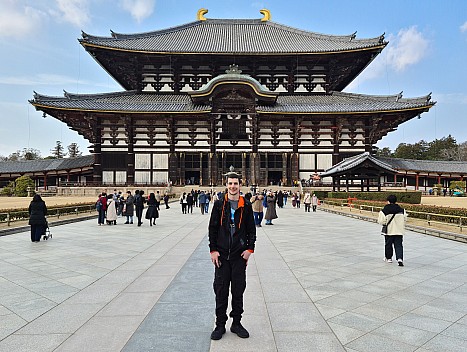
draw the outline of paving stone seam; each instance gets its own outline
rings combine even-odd
[[[337,342],[344,348],[344,346],[340,341],[338,337],[335,333],[333,329],[329,326],[329,324],[322,314],[321,312],[316,306],[314,302],[308,294],[298,278],[297,277],[294,272],[290,267],[286,260],[283,257],[277,247],[274,243],[270,238],[267,232],[263,230],[263,231],[271,245],[275,250],[277,254],[285,264],[289,270],[295,278],[297,282],[303,290],[307,296],[311,303],[319,314],[334,336]],[[275,338],[275,332],[276,331],[272,330],[274,338],[274,341],[276,341]],[[267,308],[267,302],[266,304],[266,310]]]
[[[164,255],[155,261],[153,265],[148,268],[124,288],[119,292],[121,293],[126,289],[145,273],[160,260],[175,247],[188,236],[189,236],[191,232],[187,232],[184,236],[179,239]],[[179,227],[168,234],[162,238],[156,243],[147,248],[142,252],[138,253],[134,256],[130,258],[127,262],[144,252],[145,252],[152,248],[156,245],[161,241],[169,237],[188,224],[184,224]],[[84,326],[95,317],[106,307],[111,303],[113,299],[108,302],[76,330],[75,333]],[[128,342],[144,321],[145,317],[142,317],[140,324],[139,323],[132,335],[128,338],[127,342]],[[55,348],[57,349],[64,344],[75,334],[73,333],[58,346]],[[169,287],[171,283],[177,274],[175,274],[165,288],[164,293],[168,286]],[[123,263],[113,270],[108,273],[110,273],[116,270],[127,263]],[[156,305],[160,298],[160,296],[155,303],[153,307]],[[180,267],[181,269],[186,261],[186,260]],[[118,297],[118,293],[114,298]],[[177,273],[181,270],[179,269]],[[202,218],[200,222],[202,222]],[[187,259],[188,261],[189,255]]]
[[[87,285],[71,296],[64,301],[61,302],[49,310],[38,316],[34,319],[28,322],[4,338],[0,340],[1,341],[12,335],[24,335],[16,333],[25,326],[46,314],[53,309],[54,309],[80,293],[84,289],[93,285],[97,282],[127,263],[127,262],[131,260],[152,248],[158,244],[165,239],[169,238],[172,235],[177,232],[186,225],[186,224],[177,228],[166,235],[159,240],[159,241],[148,247],[143,251],[135,254],[134,256],[128,258],[128,260],[107,273],[107,274]],[[94,317],[112,301],[110,301],[99,310],[84,323],[82,324],[80,328],[90,321]],[[135,281],[150,269],[148,267],[144,272],[137,277],[124,288],[120,291],[122,292]],[[181,237],[171,248],[172,249],[176,246],[190,234],[189,231],[185,236]],[[162,256],[152,265],[156,265],[157,263],[164,256]],[[67,339],[62,342],[62,344],[70,338],[74,334],[71,334]],[[39,259],[38,261],[46,264],[50,264]],[[25,287],[22,287],[28,291],[37,294]],[[27,270],[35,274],[35,271]],[[41,295],[39,295],[46,299],[47,298]],[[170,250],[165,253],[167,254]],[[80,330],[78,328],[76,331]],[[10,280],[7,281],[11,282]]]

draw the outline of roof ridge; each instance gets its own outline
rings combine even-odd
[[[162,29],[139,33],[135,33],[127,34],[115,32],[111,30],[111,37],[90,35],[82,30],[82,39],[79,39],[80,42],[92,40],[105,40],[112,41],[124,39],[135,39],[161,35],[174,32],[180,31],[184,29],[196,26],[205,26],[213,24],[253,24],[263,26],[269,26],[306,36],[319,39],[325,39],[337,42],[342,42],[353,41],[361,43],[370,43],[387,44],[384,40],[384,33],[378,37],[368,38],[356,39],[356,30],[354,33],[346,35],[340,35],[326,34],[298,28],[272,21],[263,21],[260,19],[215,19],[209,18],[203,21],[195,21]]]

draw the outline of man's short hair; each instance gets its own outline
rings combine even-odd
[[[397,201],[397,197],[394,195],[390,195],[387,197],[387,201],[392,204],[396,203]]]

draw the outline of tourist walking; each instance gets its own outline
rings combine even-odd
[[[242,326],[241,321],[243,311],[243,295],[246,288],[246,268],[250,255],[254,252],[256,236],[256,229],[254,223],[252,205],[239,194],[240,186],[240,178],[238,174],[231,172],[226,175],[228,192],[225,196],[214,203],[209,224],[209,243],[211,259],[215,267],[214,282],[213,286],[216,297],[216,326],[211,335],[211,340],[220,340],[226,331],[225,326],[228,319],[227,315],[229,292],[229,286],[232,295],[230,316],[234,320],[229,330],[242,338],[248,338],[250,333]]]
[[[159,212],[160,210],[161,196],[159,192],[160,191],[156,191],[155,197],[156,203],[156,207]]]
[[[166,209],[169,209],[170,207],[168,203],[169,201],[169,195],[166,193],[163,198],[165,205]]]
[[[107,208],[107,194],[104,192],[100,194],[96,204],[96,209],[98,212],[98,224],[99,226],[104,225],[105,221],[106,214]]]
[[[156,220],[159,216],[159,211],[158,209],[156,197],[154,193],[152,191],[149,196],[147,203],[148,206],[145,217],[148,221],[149,219],[150,226],[155,225],[156,225]]]
[[[45,203],[42,199],[40,195],[36,194],[31,201],[28,209],[29,217],[29,221],[28,223],[31,227],[31,242],[39,242],[42,236],[45,232],[47,225],[46,214],[47,216],[47,208]]]
[[[264,217],[266,221],[265,224],[268,225],[273,225],[272,220],[278,218],[276,210],[276,203],[274,195],[271,191],[267,195],[266,199],[267,207],[266,213]]]
[[[313,193],[312,197],[311,198],[311,204],[313,212],[317,212],[316,211],[319,201],[318,197]]]
[[[279,208],[283,208],[284,204],[283,199],[283,192],[280,190],[277,194],[276,198],[277,200],[277,205]]]
[[[198,201],[202,216],[205,212],[206,193],[205,195],[204,191],[201,191],[198,196]]]
[[[187,194],[186,201],[187,199],[187,213],[193,213],[193,209],[194,199],[192,191]]]
[[[304,200],[303,200],[305,208],[305,212],[310,212],[311,208],[311,201],[312,203],[311,195],[308,191],[306,194],[305,192]]]
[[[124,209],[124,213],[126,217],[126,222],[123,224],[133,224],[134,209],[134,205],[135,199],[133,195],[132,196],[131,191],[127,191],[127,197],[125,201]]]
[[[180,201],[182,213],[185,214],[187,213],[187,205],[186,192],[184,192],[180,197]]]
[[[389,195],[387,198],[388,203],[379,213],[377,222],[383,226],[382,234],[385,236],[385,255],[384,260],[389,263],[392,263],[393,251],[393,245],[395,252],[397,261],[399,266],[404,266],[403,261],[403,236],[405,233],[405,225],[407,217],[406,211],[396,203],[398,198],[394,195]]]
[[[263,211],[264,209],[263,204],[264,196],[261,194],[255,193],[255,194],[250,200],[252,206],[254,217],[255,225],[258,227],[262,227],[261,223],[263,218]]]
[[[136,216],[138,221],[137,226],[141,226],[142,224],[142,220],[141,220],[144,207],[145,199],[143,190],[136,190],[135,193],[135,204]]]
[[[284,206],[286,206],[288,197],[288,191],[284,191],[283,196],[283,200]]]
[[[211,199],[211,194],[208,192],[206,192],[205,195],[206,195],[205,202],[205,213],[207,214],[209,210],[209,207]]]
[[[299,208],[300,208],[301,196],[300,192],[298,190],[296,193],[296,207]]]

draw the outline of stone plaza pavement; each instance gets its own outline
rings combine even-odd
[[[375,224],[324,212],[304,213],[304,209],[292,209],[290,205],[278,210],[279,217],[272,226],[264,226],[257,231],[257,248],[248,265],[244,323],[251,335],[249,339],[240,339],[228,330],[220,341],[210,341],[214,321],[213,268],[209,258],[206,235],[209,216],[201,215],[197,207],[192,214],[182,215],[177,203],[169,210],[162,209],[157,226],[124,225],[122,219],[117,226],[97,226],[97,220],[89,220],[51,228],[53,240],[30,243],[28,232],[0,237],[0,352],[51,351],[204,351],[362,351],[467,351],[467,244],[409,232],[405,238],[405,268],[383,262],[383,237],[378,234],[380,227]]]

